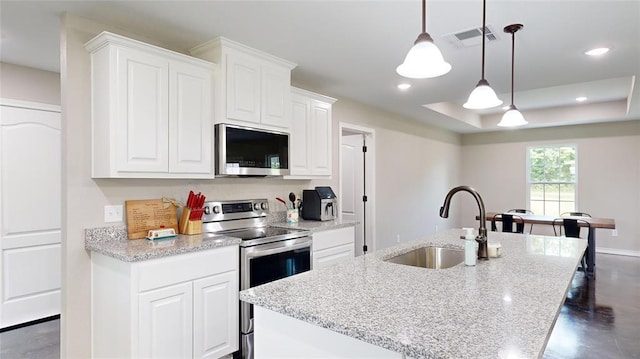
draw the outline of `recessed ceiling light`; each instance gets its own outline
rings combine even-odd
[[[401,83],[403,84],[399,84],[398,83],[397,88],[401,90],[406,90],[410,88],[411,86],[411,84],[405,83]]]
[[[596,48],[586,51],[585,54],[591,56],[600,56],[608,52],[610,49],[606,47],[602,47],[600,48]]]
[[[583,102],[587,100],[587,97],[581,96],[582,97],[577,97],[576,100],[578,102]]]

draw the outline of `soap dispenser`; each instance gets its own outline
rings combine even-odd
[[[473,232],[473,228],[462,228],[466,232],[464,236],[460,238],[465,240],[465,262],[464,260],[466,266],[475,266],[477,259],[477,244],[475,240],[475,236]]]

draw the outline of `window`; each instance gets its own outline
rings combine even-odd
[[[577,171],[576,146],[564,146],[551,147],[529,147],[528,161],[529,208],[536,214],[559,216],[561,213],[575,211],[576,205]]]

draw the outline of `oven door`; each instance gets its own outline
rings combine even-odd
[[[307,271],[311,270],[311,248],[312,238],[307,236],[248,247],[240,247],[240,270],[241,274],[240,285],[240,289],[243,290],[290,276]],[[241,301],[240,306],[241,332],[245,334],[253,332],[253,305]]]

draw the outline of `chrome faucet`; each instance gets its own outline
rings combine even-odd
[[[488,260],[487,232],[486,225],[486,215],[484,203],[479,193],[474,188],[467,186],[459,186],[450,190],[446,196],[443,205],[440,209],[440,217],[444,218],[448,218],[448,214],[451,200],[454,194],[460,191],[465,191],[470,193],[475,199],[478,205],[480,218],[479,232],[475,239],[479,243],[478,250],[478,259],[484,260]]]

